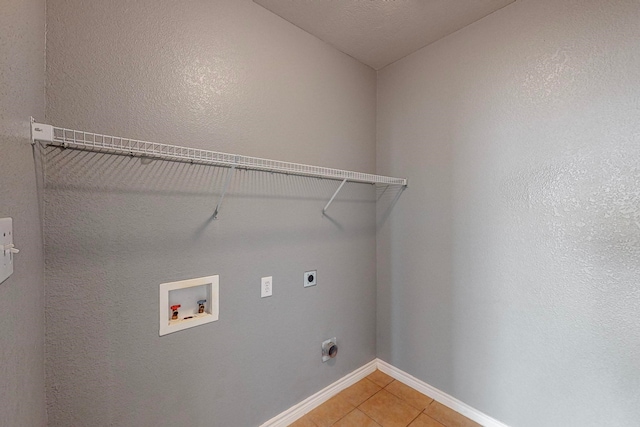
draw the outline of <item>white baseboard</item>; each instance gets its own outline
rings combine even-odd
[[[397,368],[380,359],[376,359],[378,369],[397,380],[432,398],[443,405],[448,407],[470,419],[485,427],[508,427],[507,425],[462,402],[459,400],[424,382]]]
[[[377,369],[399,381],[432,398],[436,401],[450,408],[485,427],[508,427],[507,425],[498,421],[476,409],[397,368],[379,359],[375,359],[301,402],[297,404],[264,423],[259,427],[286,427],[343,390],[359,381]]]
[[[373,372],[377,369],[377,358],[338,380],[317,393],[290,408],[264,423],[259,427],[286,427],[337,394],[344,389],[354,384]]]

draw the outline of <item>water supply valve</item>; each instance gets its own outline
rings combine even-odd
[[[206,299],[202,299],[202,300],[197,301],[198,307],[199,305],[198,312],[200,314],[201,314],[205,312],[205,304],[207,300]]]
[[[177,320],[179,315],[178,310],[181,306],[179,303],[178,305],[174,305],[170,307],[171,311],[172,311],[172,315],[171,319],[173,320]]]

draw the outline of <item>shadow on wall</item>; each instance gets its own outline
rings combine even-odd
[[[194,240],[214,238],[215,230],[230,219],[227,215],[247,219],[247,228],[236,235],[236,241],[274,237],[298,239],[302,232],[321,240],[327,236],[319,229],[313,230],[313,224],[322,224],[314,221],[289,221],[288,214],[321,218],[349,236],[366,235],[375,232],[371,225],[345,214],[351,207],[364,205],[372,207],[371,215],[375,214],[373,207],[376,203],[373,184],[347,183],[324,216],[322,209],[335,191],[340,182],[335,180],[297,176],[241,169],[236,170],[220,209],[218,219],[214,220],[212,216],[227,179],[228,168],[178,162],[135,158],[128,156],[89,152],[47,146],[43,151],[45,170],[45,191],[49,196],[46,201],[47,209],[55,209],[66,204],[57,202],[53,196],[73,199],[79,222],[90,222],[93,214],[101,216],[102,212],[94,211],[107,200],[113,201],[108,205],[113,217],[126,222],[130,220],[134,222],[142,216],[148,221],[158,222],[158,227],[170,230],[172,221],[190,221]],[[257,213],[272,225],[268,228],[255,226]],[[131,239],[131,244],[143,244],[144,238],[140,240]],[[167,235],[169,240],[180,237]],[[287,215],[282,215],[282,209],[287,210]]]
[[[379,230],[385,223],[391,214],[394,207],[407,187],[403,186],[381,186],[376,189],[376,200],[378,204],[377,208],[380,212],[377,221],[377,230]]]

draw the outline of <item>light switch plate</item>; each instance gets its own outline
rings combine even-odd
[[[15,255],[9,251],[3,249],[13,243],[13,235],[12,218],[1,218],[0,221],[0,283],[4,282],[7,278],[13,274],[13,260]]]

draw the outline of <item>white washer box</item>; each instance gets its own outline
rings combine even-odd
[[[4,282],[9,277],[13,274],[14,255],[19,251],[13,247],[13,231],[12,218],[0,218],[0,283]]]
[[[219,275],[159,284],[159,334],[160,336],[219,320]],[[173,312],[170,308],[175,305],[180,305],[178,319],[172,319]],[[203,313],[199,313],[198,300],[206,300]]]

